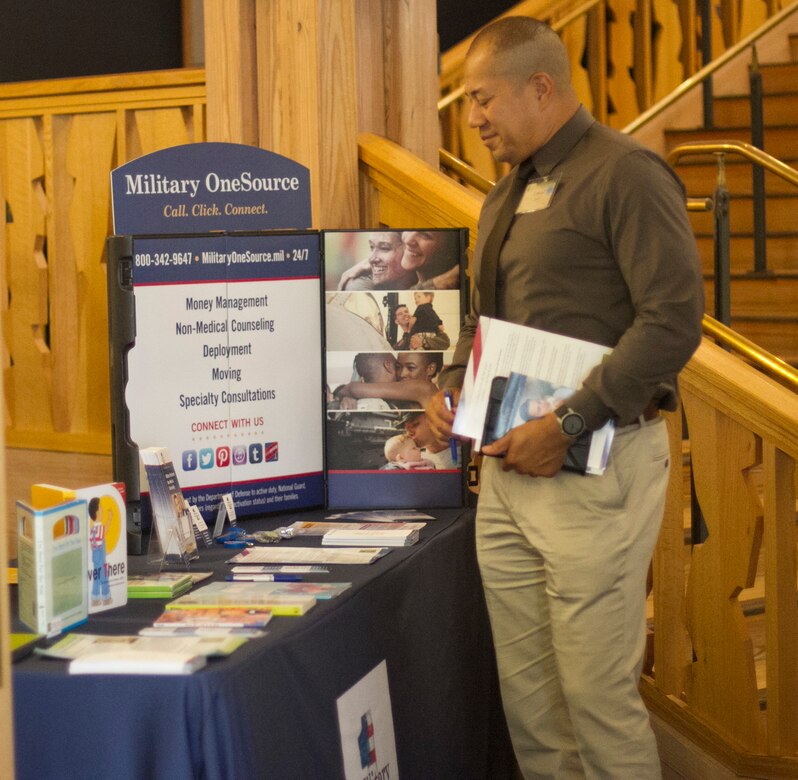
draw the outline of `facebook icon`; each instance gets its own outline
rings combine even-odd
[[[195,450],[187,450],[182,452],[182,467],[184,471],[189,471],[197,469],[197,455]]]

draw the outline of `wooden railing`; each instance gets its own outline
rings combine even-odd
[[[5,219],[0,219],[0,281],[9,292],[1,302],[7,445],[102,453],[110,453],[110,418],[108,380],[107,303],[104,270],[105,239],[112,229],[109,170],[135,157],[172,145],[205,140],[203,70],[174,71],[0,85],[0,202]]]
[[[561,36],[569,53],[574,85],[580,100],[598,119],[618,129],[623,128],[686,82],[702,68],[700,11],[702,0],[554,0],[524,0],[502,15],[526,15],[547,20]],[[463,62],[473,35],[441,55],[441,96],[439,110],[441,115],[443,148],[471,165],[485,177],[494,181],[503,172],[467,125],[468,106],[463,97]],[[712,3],[711,59],[716,59],[788,4],[773,0],[720,0]]]
[[[680,376],[695,474],[695,489],[709,532],[706,542],[691,549],[685,546],[685,489],[682,469],[673,468],[663,527],[654,560],[654,672],[642,681],[649,705],[733,769],[745,769],[750,776],[798,777],[798,606],[795,558],[796,463],[798,456],[798,395],[706,339]],[[362,134],[360,152],[365,208],[376,224],[392,226],[415,223],[421,214],[434,226],[463,225],[474,231],[482,198],[383,139]],[[765,630],[755,644],[756,626],[744,615],[741,603],[757,578],[764,583]],[[682,416],[677,413],[667,414],[674,464],[682,463]],[[759,710],[763,695],[768,709]]]

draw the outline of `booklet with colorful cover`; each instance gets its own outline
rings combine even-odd
[[[274,616],[292,616],[303,615],[316,604],[316,596],[283,588],[287,585],[295,585],[303,583],[224,582],[214,582],[178,598],[166,605],[166,610],[181,609],[206,609],[210,607],[242,607],[247,608],[258,607],[271,610]]]
[[[549,413],[565,402],[567,398],[575,392],[574,388],[555,385],[547,381],[517,373],[512,371],[508,378],[496,377],[491,395],[482,441],[482,445],[489,444],[505,435],[514,428]],[[567,452],[563,468],[583,474],[603,474],[606,468],[616,426],[611,419],[601,428],[595,431],[586,431],[571,444]]]
[[[269,608],[237,607],[197,607],[192,609],[168,609],[153,622],[153,629],[160,631],[171,631],[176,628],[261,628],[267,625],[273,615]]]

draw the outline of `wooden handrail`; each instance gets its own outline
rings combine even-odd
[[[764,35],[776,27],[798,10],[798,2],[794,2],[791,6],[786,7],[766,21],[763,25],[746,37],[728,49],[717,58],[684,81],[664,98],[650,107],[634,120],[623,128],[623,132],[633,135],[649,122],[658,116],[680,98],[700,85],[706,79],[711,76],[720,68],[730,62],[747,48],[753,45]]]

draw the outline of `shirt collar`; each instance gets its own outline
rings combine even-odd
[[[531,157],[537,175],[544,176],[550,174],[554,167],[563,160],[588,130],[596,121],[585,107],[581,105],[575,113],[554,135],[551,139]]]

